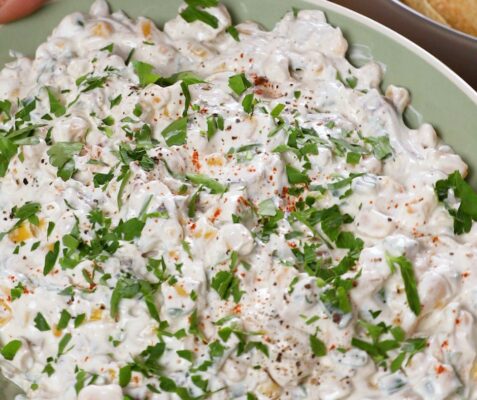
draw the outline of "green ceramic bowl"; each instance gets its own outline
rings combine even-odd
[[[410,126],[415,127],[424,121],[432,123],[446,142],[452,146],[468,163],[474,173],[469,176],[475,188],[477,185],[477,114],[477,93],[459,77],[438,60],[416,45],[393,31],[363,16],[324,0],[223,0],[231,12],[236,22],[248,19],[258,21],[269,29],[288,11],[294,6],[300,9],[315,8],[323,10],[331,24],[341,27],[350,44],[350,58],[356,64],[363,63],[363,58],[354,57],[358,53],[376,59],[386,66],[383,87],[391,83],[409,88],[412,95],[412,106],[406,110],[405,119]],[[33,16],[6,26],[0,26],[0,66],[9,60],[9,50],[13,49],[32,56],[36,47],[43,41],[64,15],[76,11],[87,11],[93,0],[58,0],[51,2]],[[113,9],[123,9],[131,16],[145,15],[153,19],[160,25],[176,15],[180,0],[164,0],[153,2],[149,0],[110,0]],[[3,396],[0,391],[0,400],[9,400]]]

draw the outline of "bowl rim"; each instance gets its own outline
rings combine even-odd
[[[402,2],[402,0],[390,0],[393,4],[399,7],[409,13],[440,29],[441,30],[458,37],[461,40],[465,40],[470,42],[477,45],[477,37],[469,34],[447,25],[438,22],[414,9],[410,6]]]
[[[449,67],[433,55],[409,39],[380,23],[355,11],[349,9],[343,6],[333,3],[328,0],[304,0],[308,3],[343,15],[359,23],[366,25],[379,33],[388,37],[406,48],[435,68],[452,82],[456,86],[477,106],[477,92],[462,78]]]

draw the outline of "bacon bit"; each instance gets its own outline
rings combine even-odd
[[[441,348],[448,348],[448,340],[446,340],[441,344]]]
[[[190,226],[190,230],[193,231],[194,231],[196,227],[196,223],[192,223]]]
[[[242,305],[239,304],[235,305],[232,311],[235,314],[240,314],[241,312],[241,306]]]
[[[253,77],[254,85],[258,86],[265,85],[269,85],[270,83],[269,79],[267,77],[263,76],[258,76],[256,75]]]
[[[288,246],[291,248],[296,248],[297,246],[297,244],[293,242],[287,242]]]
[[[215,220],[219,217],[221,213],[221,209],[219,208],[217,208],[214,213],[212,217],[210,219],[211,222],[215,222]]]
[[[458,318],[455,319],[455,324],[458,325],[460,324],[461,320]]]
[[[199,155],[198,151],[194,150],[192,156],[192,162],[196,170],[200,170],[201,166],[200,162],[199,161]]]
[[[433,236],[432,238],[432,242],[435,243],[437,243],[439,241],[439,237],[437,236]]]
[[[140,382],[139,376],[136,375],[132,377],[132,381],[136,384],[139,384]]]
[[[467,278],[470,274],[470,272],[466,271],[461,274],[463,278]]]
[[[445,367],[441,365],[437,365],[439,366],[435,367],[435,370],[437,374],[441,374],[447,371]]]
[[[329,349],[331,351],[335,349],[336,347],[336,345],[334,344],[332,344]]]

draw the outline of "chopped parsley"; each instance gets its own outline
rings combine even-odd
[[[240,38],[238,30],[233,26],[229,26],[226,30],[226,31],[235,41],[239,42],[240,40]]]
[[[48,331],[51,329],[50,326],[44,316],[39,312],[34,319],[34,323],[36,328],[40,331],[45,332],[43,331]]]
[[[50,106],[50,112],[56,116],[56,117],[60,117],[66,113],[66,108],[57,97],[56,97],[51,88],[47,87],[46,90],[47,90]]]
[[[374,156],[379,160],[385,159],[393,154],[393,150],[390,144],[389,136],[385,135],[386,136],[372,136],[363,138],[364,142],[371,145]]]
[[[395,269],[395,264],[399,267],[404,284],[408,304],[411,309],[417,317],[420,313],[421,309],[421,305],[417,288],[417,284],[412,263],[404,256],[394,257],[387,255],[387,261],[392,271],[396,270]]]
[[[216,7],[218,4],[218,0],[185,0],[187,6],[180,14],[182,18],[186,21],[190,23],[197,21],[203,22],[203,23],[208,25],[215,29],[217,29],[219,25],[219,20],[215,16],[204,10],[204,8]]]
[[[138,77],[140,86],[144,87],[150,84],[155,83],[162,76],[153,72],[154,67],[150,64],[136,60],[132,62],[133,66],[135,72]]]
[[[220,299],[227,300],[231,295],[236,303],[239,302],[241,298],[243,293],[240,289],[240,280],[234,275],[232,271],[219,271],[213,278],[211,282],[211,286],[219,295]]]
[[[477,194],[461,175],[459,171],[455,171],[447,177],[447,179],[437,181],[435,185],[435,191],[440,202],[444,202],[447,208],[449,213],[454,219],[454,233],[459,235],[470,231],[472,227],[473,221],[477,221]],[[460,200],[460,203],[457,209],[451,207],[447,202],[450,190],[456,198]]]
[[[65,181],[69,180],[73,175],[76,171],[74,156],[78,155],[83,148],[83,144],[76,142],[57,142],[51,146],[47,152],[49,156],[50,164],[58,168],[57,175]]]
[[[22,346],[22,342],[19,340],[13,340],[1,347],[0,353],[6,360],[11,361],[15,358],[15,356]]]
[[[240,96],[241,95],[249,88],[252,86],[251,82],[247,79],[244,73],[242,73],[230,77],[228,81],[229,88],[230,87],[233,91],[233,92]]]
[[[221,194],[227,191],[227,187],[223,185],[215,179],[201,174],[186,174],[186,178],[194,185],[202,185],[210,190],[212,194]]]
[[[188,117],[183,117],[176,120],[167,126],[161,133],[165,140],[168,146],[181,145],[185,144],[187,141],[187,131]]]
[[[309,335],[309,341],[310,345],[313,355],[317,356],[318,357],[322,357],[326,355],[327,353],[326,345],[317,337],[313,335]]]

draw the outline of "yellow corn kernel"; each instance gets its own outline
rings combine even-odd
[[[175,284],[174,287],[179,296],[183,297],[187,297],[188,295],[187,291],[183,288],[183,286],[179,284]]]
[[[90,321],[98,321],[102,319],[102,317],[103,311],[99,308],[95,308],[92,312],[90,317]]]
[[[271,399],[278,399],[280,398],[281,390],[280,386],[270,379],[268,381],[261,384],[257,387],[257,391]]]
[[[12,310],[5,300],[1,298],[0,299],[0,327],[1,327],[7,324],[12,318]]]
[[[216,237],[216,232],[211,230],[208,231],[204,234],[204,238],[208,240],[212,239]]]
[[[197,47],[193,47],[195,48],[191,48],[191,52],[195,55],[200,58],[205,58],[208,54],[208,52],[203,48]]]
[[[192,235],[195,238],[201,238],[203,234],[203,233],[202,229],[198,229],[194,231]]]
[[[33,237],[33,232],[32,232],[30,223],[29,223],[25,221],[18,227],[8,234],[9,238],[12,242],[17,243],[22,242],[28,239]]]
[[[104,21],[101,21],[94,25],[91,31],[92,34],[96,36],[103,37],[109,37],[112,32],[112,28],[110,24]]]
[[[116,374],[117,375],[115,370],[113,369],[109,369],[108,372],[112,381],[113,380],[116,378]]]
[[[172,258],[176,260],[179,258],[179,254],[178,252],[174,250],[170,250],[168,254],[170,258]]]
[[[152,30],[151,22],[148,20],[147,20],[143,22],[141,26],[143,36],[148,39],[150,38]]]
[[[211,156],[206,159],[206,163],[210,166],[223,166],[224,164],[224,159],[220,156]]]
[[[214,70],[215,74],[216,73],[224,72],[228,70],[228,67],[226,63],[221,63],[221,64],[217,66]]]

